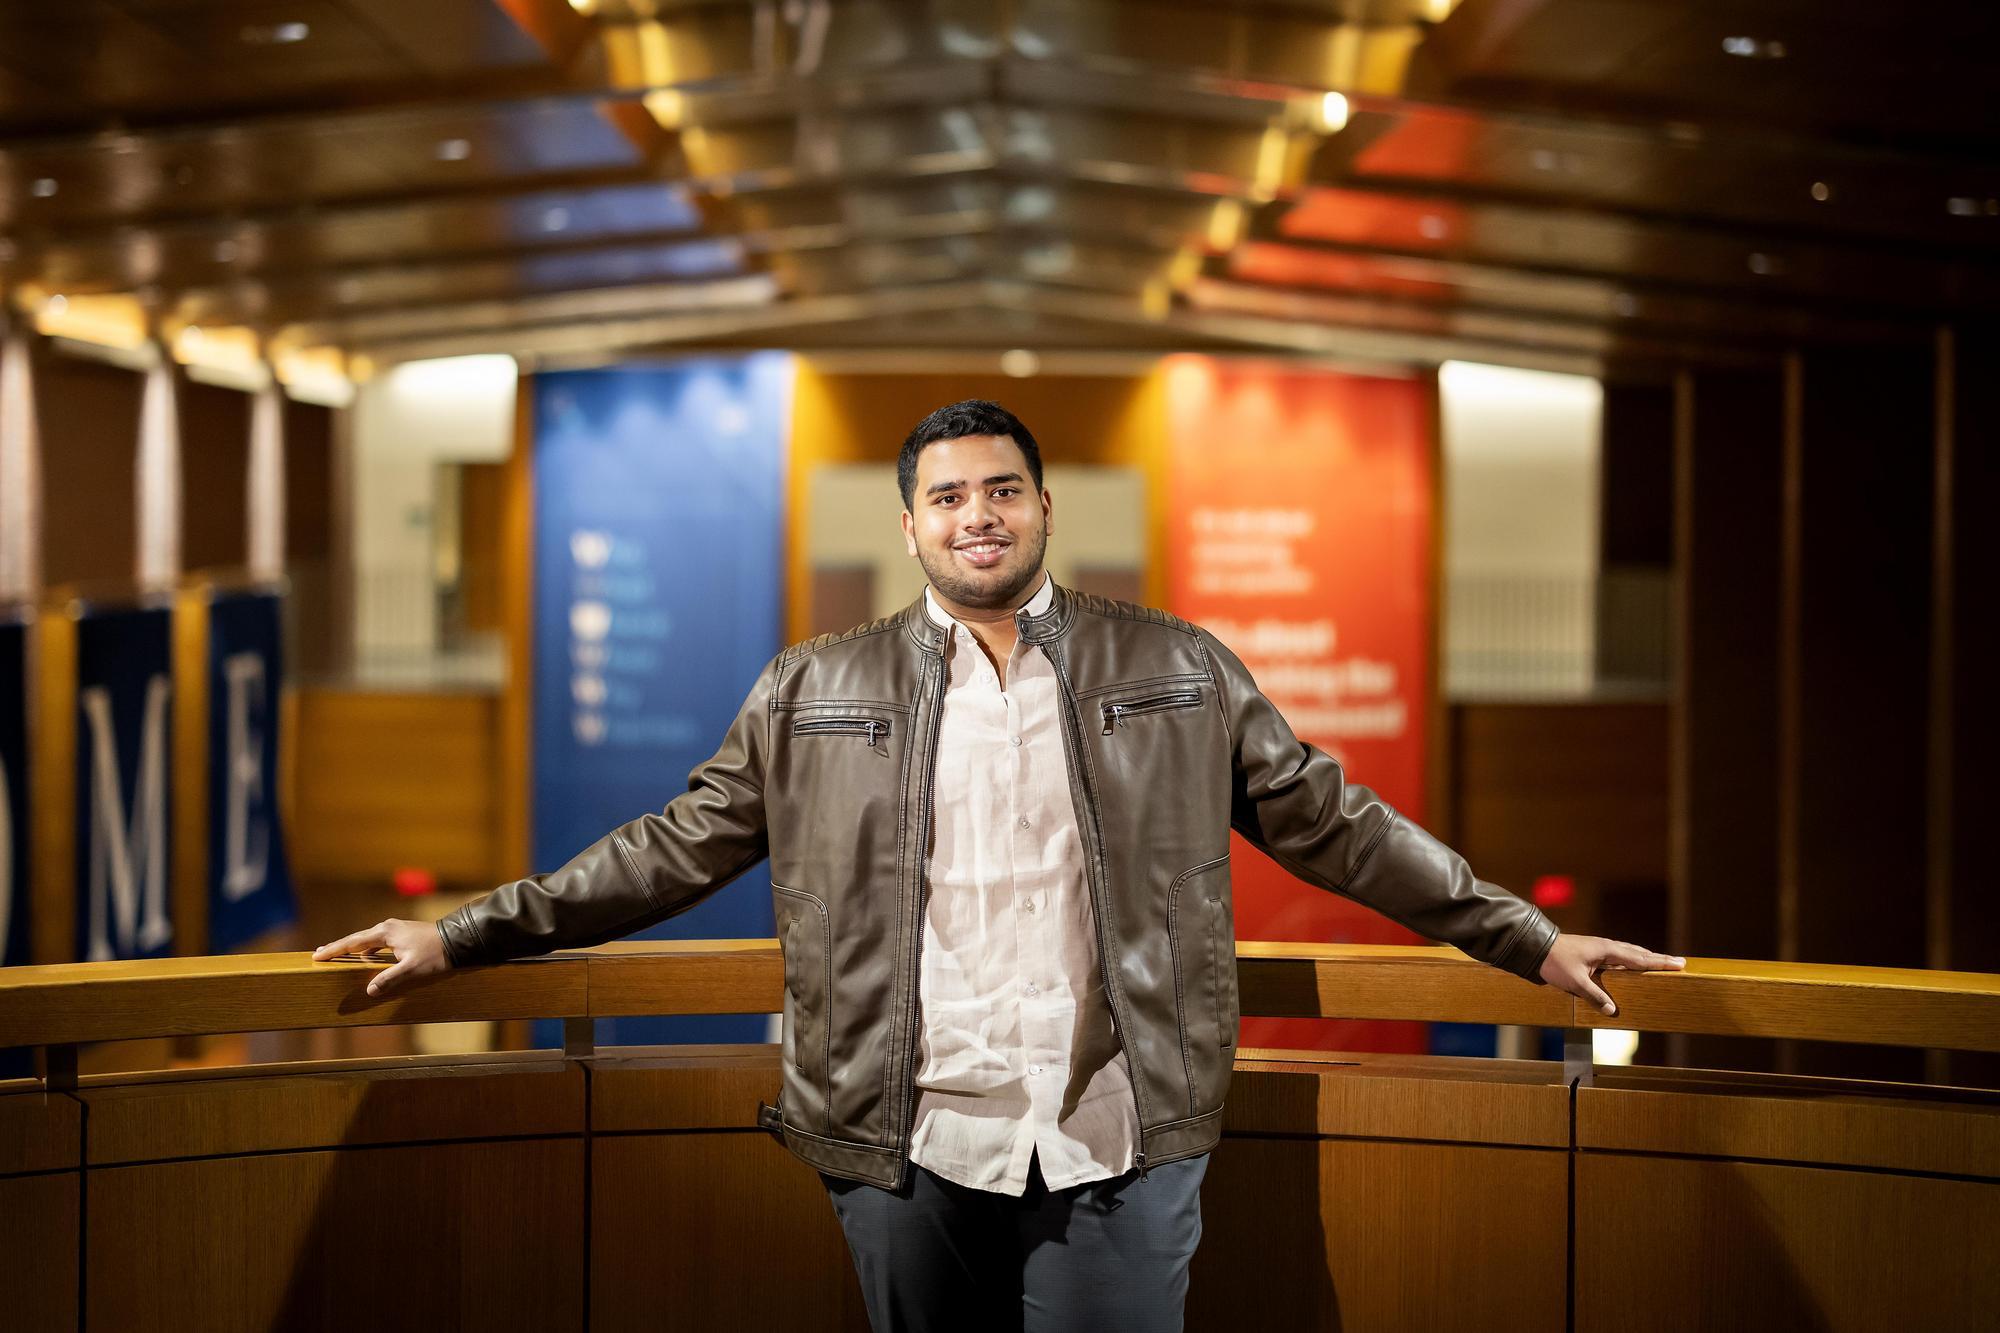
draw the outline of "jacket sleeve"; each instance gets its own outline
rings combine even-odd
[[[661,813],[648,813],[611,831],[557,870],[507,883],[450,913],[437,924],[449,961],[456,968],[606,942],[690,909],[768,855],[764,794],[769,732],[769,704],[778,666],[775,659],[763,669],[715,754],[691,771],[686,792],[674,798]]]
[[[1474,876],[1464,859],[1395,810],[1369,788],[1347,780],[1340,763],[1314,745],[1300,741],[1274,705],[1261,692],[1239,658],[1204,629],[1200,634],[1215,667],[1233,751],[1232,827],[1303,881],[1348,897],[1433,940],[1453,945],[1472,957],[1542,985],[1539,970],[1559,931],[1535,905]]]

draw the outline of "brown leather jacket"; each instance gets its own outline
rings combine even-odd
[[[687,793],[612,832],[558,870],[501,886],[438,923],[454,967],[606,942],[688,909],[768,855],[785,976],[781,1098],[758,1117],[800,1159],[828,1173],[895,1188],[906,1171],[920,1033],[918,981],[937,731],[946,682],[945,639],[919,598],[900,614],[788,648],[763,669],[716,754],[691,772]],[[1473,876],[1463,859],[1345,776],[1336,760],[1298,739],[1234,654],[1205,630],[1159,611],[1057,588],[1045,615],[1019,618],[1020,636],[1047,653],[1061,682],[1065,746],[1113,1023],[1131,1069],[1142,1169],[1213,1148],[1232,1071],[1238,1012],[1229,864],[1232,827],[1307,883],[1353,898],[1422,934],[1533,981],[1558,931],[1537,907]]]

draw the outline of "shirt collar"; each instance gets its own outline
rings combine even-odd
[[[1053,601],[1053,578],[1045,569],[1042,585],[1035,594],[1017,613],[1040,617],[1048,611]],[[932,621],[949,632],[955,627],[959,627],[959,623],[944,610],[938,602],[931,587],[927,583],[924,594],[926,610]]]

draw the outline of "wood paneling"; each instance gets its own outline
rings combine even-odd
[[[591,1208],[591,1333],[650,1333],[664,1329],[704,1330],[737,1327],[866,1332],[868,1320],[845,1240],[821,1179],[760,1130],[604,1137],[594,1139]]]
[[[181,437],[182,499],[182,564],[188,570],[242,568],[247,562],[248,520],[249,395],[239,390],[201,383],[182,376],[177,385]]]
[[[82,1110],[77,1100],[65,1094],[44,1092],[35,1080],[0,1081],[0,1176],[31,1172],[44,1172],[76,1167],[81,1163]]]
[[[1229,1134],[1293,1134],[1405,1139],[1493,1145],[1565,1148],[1569,1139],[1569,1094],[1560,1065],[1544,1062],[1343,1052],[1323,1059],[1278,1059],[1276,1053],[1252,1049],[1239,1054],[1226,1100],[1223,1129]]]
[[[43,473],[43,578],[49,588],[84,581],[129,584],[134,577],[136,553],[136,453],[142,379],[134,372],[57,353],[38,342],[35,363],[37,409]]]
[[[1575,1134],[1577,1147],[1986,1177],[2000,1182],[2000,1094],[1832,1079],[1809,1079],[1689,1070],[1629,1068],[1597,1070],[1595,1085],[1577,1088]]]
[[[1676,430],[1677,618],[1679,627],[1672,780],[1673,860],[1668,947],[1679,953],[1766,959],[1777,955],[1778,815],[1778,722],[1782,387],[1776,372],[1684,371],[1677,384]],[[1676,1057],[1702,1064],[1771,1065],[1770,1044],[1695,1036],[1675,1043]]]
[[[77,1328],[78,1315],[81,1199],[80,1176],[73,1171],[0,1179],[0,1322],[10,1329],[62,1331]]]
[[[450,1064],[414,1060],[356,1068],[302,1069],[261,1077],[249,1069],[236,1076],[83,1083],[77,1094],[90,1111],[89,1158],[91,1165],[425,1140],[580,1135],[586,1126],[583,1070],[550,1054],[536,1063],[490,1061]]]
[[[584,1194],[581,1140],[539,1140],[291,1153],[94,1169],[90,1174],[87,1329],[113,1333],[168,1330],[208,1333],[349,1333],[358,1328],[516,1330],[526,1333],[582,1328]]]
[[[1293,1330],[1550,1330],[1564,1327],[1567,1161],[1563,1152],[1446,1145],[1300,1139],[1231,1138],[1214,1150],[1202,1189],[1203,1240],[1191,1267],[1188,1329],[1263,1328]]]
[[[1483,878],[1516,885],[1542,874],[1568,874],[1580,879],[1666,882],[1667,711],[1662,705],[1643,703],[1469,704],[1453,707],[1456,846]]]
[[[298,820],[290,831],[295,872],[300,879],[386,880],[398,866],[430,868],[441,881],[486,887],[501,877],[494,869],[502,859],[498,783],[500,702],[483,694],[385,694],[307,688],[300,692],[298,735]]]
[[[1581,1333],[1639,1330],[1740,1329],[1848,1330],[1923,1329],[1927,1333],[1990,1328],[2000,1301],[2000,1192],[1990,1183],[1829,1169],[1583,1152],[1576,1165],[1576,1329]]]
[[[1796,680],[1798,727],[1795,746],[1781,757],[1796,777],[1796,876],[1789,934],[1781,901],[1780,957],[1810,962],[1921,968],[1926,962],[1926,827],[1931,518],[1934,386],[1931,351],[1927,344],[1913,351],[1893,346],[1813,350],[1802,357],[1798,427],[1800,439]],[[1800,1051],[1798,1071],[1896,1078],[1916,1078],[1921,1070],[1912,1053]]]

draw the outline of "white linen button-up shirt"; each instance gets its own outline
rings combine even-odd
[[[935,1174],[965,1186],[1018,1196],[1024,1194],[1033,1153],[1050,1190],[1120,1175],[1133,1166],[1139,1133],[1127,1060],[1117,1041],[1099,963],[1095,927],[1060,728],[1061,695],[1054,667],[1038,646],[1018,641],[1008,660],[1005,686],[969,630],[946,614],[927,588],[926,611],[947,633],[948,682],[941,717],[934,792],[935,826],[921,960],[922,1043],[910,1158]],[[1047,575],[1025,611],[1039,616],[1054,600]]]

